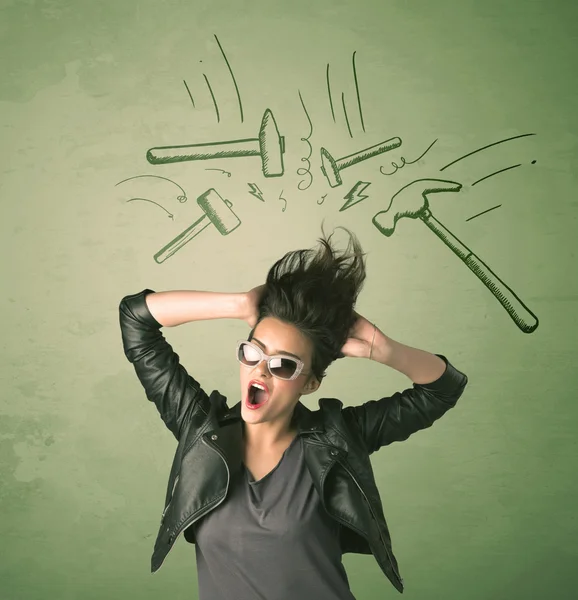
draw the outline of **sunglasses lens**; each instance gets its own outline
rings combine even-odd
[[[297,368],[297,363],[293,359],[277,357],[272,359],[269,364],[272,374],[280,378],[289,379],[295,372]]]
[[[246,343],[244,343],[239,346],[239,354],[238,358],[240,362],[246,365],[251,366],[255,366],[261,359],[261,355],[254,347]]]
[[[269,367],[273,375],[282,379],[290,379],[297,369],[297,362],[289,357],[275,357],[270,360]],[[238,360],[243,364],[249,366],[255,366],[260,362],[262,357],[260,352],[255,347],[248,343],[243,343],[239,345],[238,356]]]

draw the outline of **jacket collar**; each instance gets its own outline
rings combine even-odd
[[[296,427],[297,435],[302,435],[304,439],[311,448],[306,454],[306,460],[311,463],[310,468],[322,478],[322,474],[339,455],[348,455],[348,446],[345,436],[333,426],[326,427],[323,410],[311,411],[299,401],[294,409],[293,422]],[[242,454],[240,450],[242,443],[242,430],[241,401],[229,409],[225,408],[225,412],[218,417],[218,428],[205,432],[204,436],[207,442],[218,447],[231,468],[236,469],[240,467],[242,459]],[[331,399],[320,399],[320,406],[326,401]]]
[[[296,426],[298,435],[305,433],[323,433],[324,429],[323,422],[319,411],[312,411],[299,401],[298,402],[293,413],[293,422]],[[220,425],[225,426],[233,423],[233,422],[242,420],[241,413],[241,402],[239,402],[231,408],[219,419]]]

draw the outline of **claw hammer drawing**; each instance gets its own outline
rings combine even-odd
[[[452,181],[433,179],[419,179],[403,187],[392,197],[390,205],[386,210],[378,212],[373,218],[372,222],[382,234],[388,237],[392,235],[398,220],[405,217],[419,219],[458,256],[492,293],[505,309],[516,324],[524,333],[531,333],[538,327],[538,318],[527,307],[511,288],[507,285],[476,255],[433,216],[429,207],[428,194],[443,192],[455,192],[461,190],[462,184]]]

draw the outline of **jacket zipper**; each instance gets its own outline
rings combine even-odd
[[[165,516],[172,502],[177,483],[178,483],[180,475],[180,472],[176,477],[174,482],[173,485],[170,498],[168,503],[164,509],[161,518],[161,523],[162,525]]]
[[[176,543],[182,532],[193,523],[201,518],[210,511],[219,506],[223,502],[226,497],[230,481],[230,471],[224,456],[216,447],[208,443],[204,437],[201,441],[214,450],[222,459],[227,471],[227,481],[225,494],[221,500],[214,505],[209,505],[205,510],[191,518],[188,519],[182,524],[173,540],[170,548],[156,572],[160,571],[168,555]],[[173,492],[176,485],[176,483],[173,487]],[[168,509],[169,503],[164,512]]]
[[[348,467],[344,462],[338,460],[339,464],[343,467],[357,486],[359,490],[362,494],[368,506],[372,516],[376,523],[380,539],[385,550],[393,571],[402,586],[403,586],[403,580],[397,570],[394,566],[391,556],[383,538],[379,526],[377,526],[378,521],[372,507],[370,502],[367,497],[364,491],[361,487],[357,480]]]

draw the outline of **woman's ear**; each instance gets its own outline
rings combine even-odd
[[[319,388],[320,384],[316,377],[311,377],[304,386],[303,395],[306,395],[314,392]]]

